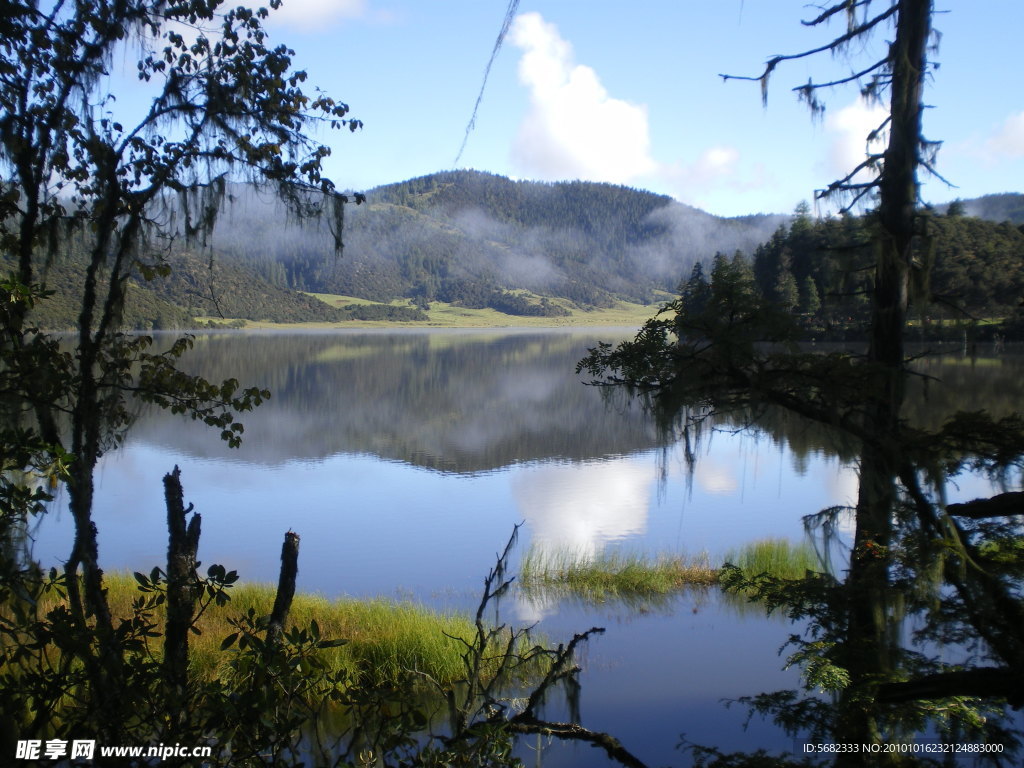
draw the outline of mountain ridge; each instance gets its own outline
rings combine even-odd
[[[404,298],[424,309],[437,300],[472,308],[491,308],[510,315],[565,315],[564,304],[584,309],[607,307],[620,300],[649,304],[675,292],[697,262],[708,266],[715,254],[742,251],[751,259],[756,249],[793,221],[790,214],[757,214],[722,218],[662,195],[624,186],[584,181],[548,182],[518,181],[482,171],[443,171],[369,189],[364,205],[346,207],[343,254],[335,254],[332,235],[322,224],[290,222],[277,202],[246,186],[235,187],[209,241],[211,252],[180,251],[171,255],[171,279],[134,282],[133,289],[140,311],[129,310],[125,323],[132,327],[183,327],[199,316],[283,322],[339,322],[361,316],[351,308],[339,309],[305,295],[311,293],[350,296],[381,304],[359,310],[362,318],[399,319],[387,303]],[[43,322],[49,327],[73,327],[76,259],[71,246],[50,271],[51,286],[65,299],[52,304]],[[957,202],[963,212],[1024,224],[1024,194],[1000,193]],[[409,307],[404,320],[425,319]],[[938,213],[948,212],[951,202],[933,208]]]

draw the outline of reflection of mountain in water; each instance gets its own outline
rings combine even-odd
[[[911,428],[937,430],[957,412],[985,411],[998,419],[1020,411],[1021,383],[1024,379],[1024,358],[1018,350],[1008,353],[981,355],[962,354],[958,347],[955,352],[921,349],[912,350],[913,358],[902,415]],[[817,422],[810,421],[784,408],[765,405],[757,408],[747,407],[733,412],[722,411],[690,431],[690,439],[700,439],[701,433],[713,429],[733,431],[749,427],[778,445],[784,445],[792,452],[797,472],[803,474],[810,458],[816,454],[836,456],[845,462],[856,462],[860,454],[860,445],[848,435]]]
[[[244,446],[236,453],[220,446],[215,435],[167,413],[149,413],[133,428],[132,440],[163,445],[204,457],[230,456],[241,461],[270,464],[323,458],[340,453],[365,453],[429,468],[460,473],[486,471],[516,463],[557,459],[578,461],[649,450],[659,444],[656,432],[636,406],[609,407],[601,396],[572,373],[576,362],[595,341],[595,336],[561,332],[499,333],[439,331],[398,333],[223,334],[200,337],[185,365],[213,380],[235,377],[245,385],[265,386],[274,393],[270,401],[242,419],[246,427]]]
[[[516,463],[544,460],[579,461],[632,454],[659,446],[659,436],[634,402],[610,404],[573,374],[576,362],[597,339],[614,340],[616,332],[434,331],[429,332],[217,334],[199,337],[186,366],[214,380],[236,377],[245,385],[259,384],[272,390],[272,400],[244,417],[246,441],[239,452],[224,449],[212,430],[203,430],[163,411],[146,414],[131,433],[134,440],[159,444],[202,457],[227,457],[252,463],[279,464],[294,460],[315,460],[342,453],[363,453],[433,469],[462,473],[486,471]],[[907,400],[911,423],[936,424],[955,411],[986,409],[997,415],[1013,408],[1024,364],[1020,357],[972,358],[948,355],[928,357],[915,365],[930,378],[920,380],[921,392]],[[719,426],[735,427],[751,418],[775,442],[788,444],[798,463],[821,451],[854,459],[857,446],[838,444],[824,429],[787,414],[771,410],[719,420]]]

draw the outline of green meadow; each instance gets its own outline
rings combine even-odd
[[[551,298],[551,302],[569,311],[570,316],[554,317],[522,316],[505,314],[492,309],[473,309],[435,301],[426,312],[429,320],[403,322],[382,320],[362,321],[355,320],[338,323],[275,323],[241,320],[230,318],[196,318],[199,323],[255,329],[408,328],[506,328],[597,327],[640,326],[658,311],[660,304],[638,304],[620,301],[610,308],[583,310],[567,300]],[[310,295],[334,307],[343,307],[347,305],[370,305],[376,303],[364,299],[334,294],[311,293]],[[389,305],[399,307],[413,307],[409,300],[395,300]]]

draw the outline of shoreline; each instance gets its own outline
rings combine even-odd
[[[497,330],[534,329],[611,328],[639,328],[660,310],[664,303],[642,304],[620,301],[613,307],[583,310],[562,300],[555,301],[572,314],[563,316],[508,315],[493,309],[472,309],[434,301],[426,312],[428,320],[349,320],[338,322],[293,322],[283,323],[251,319],[202,317],[193,318],[196,325],[192,330],[217,330],[223,328],[242,330],[332,330],[351,329],[355,330],[378,329],[484,329]],[[309,294],[331,306],[337,307],[349,304],[374,304],[366,300],[343,296],[323,294]],[[411,307],[409,300],[396,300],[387,305],[398,307]]]

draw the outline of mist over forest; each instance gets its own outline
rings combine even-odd
[[[213,246],[234,258],[255,265],[261,275],[273,283],[296,290],[343,294],[382,301],[419,295],[429,300],[470,290],[463,282],[500,290],[526,290],[600,305],[616,297],[649,302],[653,291],[673,291],[698,260],[709,262],[716,251],[751,251],[789,218],[780,214],[724,219],[652,193],[607,184],[572,182],[553,184],[517,181],[481,172],[463,171],[436,174],[370,190],[365,205],[346,207],[343,258],[333,258],[330,233],[324,225],[287,224],[278,204],[244,189],[235,195],[214,231]]]
[[[610,308],[620,301],[654,305],[675,295],[698,262],[709,272],[716,252],[731,257],[739,251],[751,265],[761,259],[763,290],[772,295],[790,271],[802,292],[811,277],[821,297],[838,290],[826,273],[837,238],[826,225],[812,238],[790,236],[794,213],[759,214],[732,218],[718,217],[665,196],[621,186],[578,181],[553,183],[518,181],[479,171],[449,171],[367,190],[365,204],[346,204],[340,253],[326,217],[295,219],[275,196],[244,185],[231,187],[206,245],[178,246],[165,255],[172,269],[166,279],[135,279],[124,324],[136,328],[181,328],[205,317],[286,323],[358,320],[424,321],[433,301],[515,315],[561,317],[575,310]],[[943,247],[936,275],[958,273],[941,289],[945,295],[970,297],[971,306],[983,306],[992,285],[1000,285],[998,306],[1015,304],[1016,293],[1024,293],[1024,277],[1006,261],[1021,249],[1024,195],[1001,194],[936,206],[935,213],[944,221],[951,209],[965,221]],[[48,270],[48,282],[58,295],[38,312],[40,325],[53,328],[75,327],[74,298],[83,278],[85,243],[69,242]],[[375,304],[325,303],[308,294],[331,294]]]

